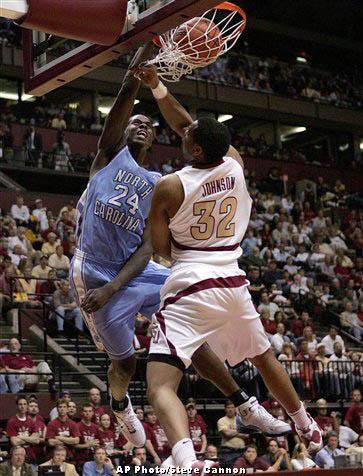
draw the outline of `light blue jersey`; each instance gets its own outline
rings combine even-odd
[[[140,246],[147,218],[150,210],[153,188],[160,177],[158,173],[148,171],[137,164],[126,145],[108,165],[95,174],[90,181],[86,190],[77,206],[78,213],[77,236],[77,248],[84,253],[87,258],[100,262],[123,265],[136,250]]]
[[[126,145],[111,162],[92,177],[77,206],[77,249],[71,265],[70,279],[79,307],[88,290],[101,287],[113,280],[142,243],[142,238],[150,208],[153,189],[160,175],[140,167],[133,158]],[[118,291],[100,310],[90,316],[82,310],[82,315],[88,326],[97,347],[106,351],[112,360],[120,360],[130,357],[134,352],[133,342],[135,317],[139,312],[149,318],[157,311],[160,303],[160,290],[169,275],[168,269],[151,261],[142,272]]]

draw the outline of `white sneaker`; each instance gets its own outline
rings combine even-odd
[[[259,430],[269,436],[282,435],[292,431],[290,424],[275,418],[261,405],[259,403],[255,397],[251,397],[247,402],[238,407],[238,412],[240,416],[243,427],[248,429]]]
[[[304,429],[299,429],[295,424],[296,431],[299,437],[306,446],[309,453],[315,453],[323,447],[323,443],[322,432],[316,421],[312,419],[312,417],[308,414],[311,422],[309,426]]]
[[[127,440],[132,443],[136,447],[144,447],[146,443],[146,436],[144,428],[142,424],[135,413],[133,409],[129,395],[127,393],[128,404],[125,410],[121,411],[115,411],[112,407],[112,398],[111,396],[110,405],[112,410],[121,428],[121,430]]]

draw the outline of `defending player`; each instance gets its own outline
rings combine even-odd
[[[209,342],[219,357],[234,365],[247,357],[256,366],[270,391],[282,404],[295,423],[299,436],[309,442],[310,451],[317,451],[322,445],[322,436],[319,427],[305,410],[286,373],[272,352],[258,315],[255,310],[247,287],[249,282],[238,267],[237,260],[241,253],[240,245],[248,225],[252,202],[245,184],[242,158],[230,145],[230,135],[227,128],[213,119],[203,117],[195,122],[158,79],[156,69],[151,66],[135,69],[135,74],[150,87],[167,122],[183,138],[183,153],[191,165],[160,180],[155,187],[150,216],[152,241],[155,253],[173,261],[172,272],[161,291],[161,307],[154,317],[154,323],[157,328],[151,347],[147,373],[149,401],[153,406],[173,448],[172,455],[177,466],[190,466],[197,460],[189,434],[186,412],[176,393],[184,369],[190,365],[193,354],[205,342]]]
[[[108,353],[112,362],[109,372],[109,380],[112,396],[111,405],[119,421],[124,423],[124,434],[135,446],[143,446],[145,439],[144,431],[134,413],[126,393],[129,381],[135,370],[133,339],[135,313],[140,312],[149,317],[158,309],[160,302],[160,290],[170,272],[167,268],[149,262],[152,252],[147,217],[151,204],[152,190],[160,175],[146,170],[140,166],[154,138],[154,132],[151,119],[141,115],[130,117],[140,83],[129,71],[107,119],[99,144],[99,150],[91,169],[90,182],[78,205],[77,250],[72,263],[71,281],[85,320],[97,346]],[[269,415],[254,397],[250,397],[238,387],[224,366],[207,346],[203,346],[196,355],[195,368],[204,377],[214,382],[224,395],[231,399],[239,409],[244,424],[249,427],[256,428],[273,435],[285,433],[290,427]],[[131,64],[131,68],[148,57],[152,48],[148,46],[139,52]]]

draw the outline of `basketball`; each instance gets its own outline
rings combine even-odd
[[[196,17],[181,25],[176,31],[174,37],[174,42],[178,44],[178,48],[193,61],[197,63],[200,61],[207,64],[214,62],[219,56],[223,43],[220,29],[210,20],[206,18]]]

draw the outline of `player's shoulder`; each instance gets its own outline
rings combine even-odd
[[[159,195],[167,195],[174,194],[182,185],[180,179],[177,174],[170,174],[160,178],[160,179],[157,183],[155,188],[155,192]]]

